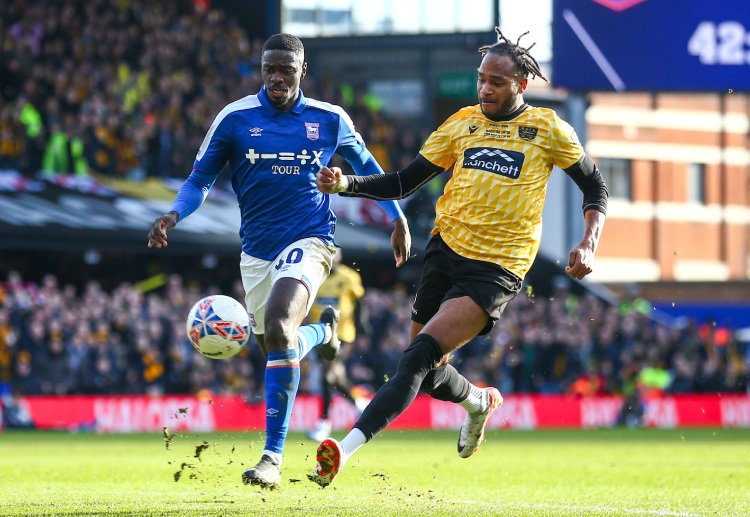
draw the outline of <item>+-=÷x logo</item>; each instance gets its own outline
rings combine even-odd
[[[258,159],[277,159],[283,161],[293,161],[295,158],[300,160],[302,165],[306,165],[309,160],[311,165],[322,165],[320,160],[324,151],[312,151],[312,155],[308,154],[307,150],[303,150],[300,155],[293,152],[265,153],[258,153],[253,149],[249,149],[245,156],[254,165]]]

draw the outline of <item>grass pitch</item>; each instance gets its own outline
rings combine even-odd
[[[291,434],[286,446],[282,489],[270,492],[240,484],[240,474],[258,461],[263,445],[262,433],[232,434],[176,433],[168,447],[161,435],[110,435],[4,431],[0,436],[0,515],[223,516],[239,515],[300,516],[599,516],[750,516],[750,430],[621,430],[492,432],[476,456],[460,460],[455,451],[456,432],[385,432],[359,451],[331,486],[322,490],[305,478],[313,467],[316,444],[300,434]]]

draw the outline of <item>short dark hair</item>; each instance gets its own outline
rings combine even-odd
[[[504,55],[510,58],[515,64],[522,77],[525,78],[529,76],[538,77],[549,83],[549,81],[542,73],[537,61],[530,55],[529,51],[535,44],[535,43],[525,48],[519,45],[520,39],[530,32],[527,32],[521,35],[515,43],[512,42],[505,37],[500,30],[498,26],[494,28],[498,36],[498,41],[494,44],[481,47],[478,50],[483,57],[489,53],[500,55]]]
[[[279,33],[268,38],[264,44],[262,51],[279,50],[288,51],[301,56],[304,57],[304,47],[300,39],[293,35],[286,33]]]

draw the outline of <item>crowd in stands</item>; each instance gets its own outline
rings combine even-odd
[[[88,282],[81,293],[70,285],[61,286],[54,275],[47,275],[39,285],[25,281],[14,271],[0,287],[0,391],[15,395],[110,394],[186,394],[206,390],[218,394],[238,394],[250,401],[262,401],[265,360],[253,339],[238,356],[225,360],[211,360],[195,351],[185,335],[185,318],[191,306],[202,296],[216,289],[184,285],[181,277],[173,274],[162,288],[144,294],[127,282],[106,293],[97,282]],[[682,393],[748,392],[750,372],[750,348],[737,341],[729,329],[694,322],[675,328],[655,321],[635,304],[610,305],[591,295],[575,296],[564,286],[558,286],[551,297],[535,297],[531,287],[514,299],[489,335],[476,338],[453,357],[453,364],[474,383],[497,386],[505,393],[570,394],[580,396],[615,394],[630,396],[635,392]],[[357,339],[346,352],[346,366],[352,382],[373,393],[394,373],[397,362],[408,341],[412,295],[398,285],[389,290],[369,289],[363,301],[364,323]],[[301,391],[317,392],[316,376],[304,375]],[[242,287],[238,281],[234,293],[226,293],[242,299]]]
[[[186,0],[159,2],[144,0],[73,0],[59,3],[45,0],[14,0],[0,3],[0,169],[18,170],[27,176],[63,174],[86,175],[92,173],[124,179],[187,177],[197,151],[216,114],[228,103],[258,91],[262,84],[259,65],[263,40],[248,34],[232,17],[217,9],[205,10],[205,3]],[[310,74],[301,83],[306,95],[343,106],[385,170],[393,170],[415,156],[423,136],[407,130],[404,120],[384,117],[376,100],[363,89]]]

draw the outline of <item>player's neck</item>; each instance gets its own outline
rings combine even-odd
[[[519,115],[526,109],[528,105],[522,100],[514,109],[505,114],[499,114],[490,116],[486,114],[485,115],[489,120],[497,122],[500,121],[507,121],[511,120],[515,118]]]

